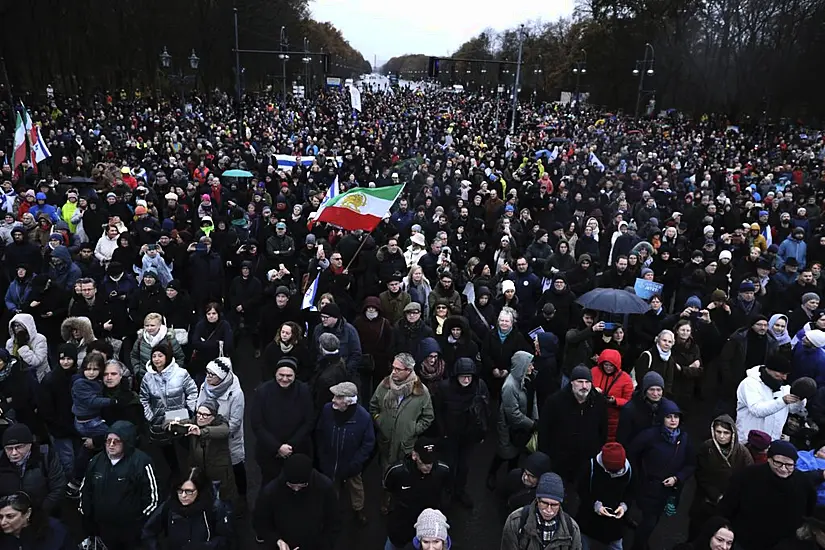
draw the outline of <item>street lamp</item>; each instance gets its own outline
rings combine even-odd
[[[181,101],[185,104],[185,87],[196,83],[196,74],[184,74],[183,67],[179,68],[177,73],[172,72],[172,56],[168,53],[168,49],[164,46],[163,50],[159,56],[161,65],[166,73],[166,76],[170,84],[180,86],[180,93]],[[198,71],[200,59],[193,48],[191,54],[188,58],[189,66],[192,71]]]
[[[646,43],[645,46],[644,58],[641,60],[637,60],[633,72],[634,75],[638,75],[639,79],[635,112],[635,117],[638,118],[640,109],[642,96],[645,92],[644,87],[644,83],[645,73],[649,76],[654,76],[654,71],[655,51],[651,43]],[[648,91],[647,93],[652,93],[655,99],[655,91]]]
[[[286,35],[285,26],[282,26],[280,30],[280,46],[281,52],[278,56],[282,63],[282,73],[283,91],[283,95],[285,98],[287,93],[286,78],[286,65],[289,58],[288,54],[284,53],[288,47],[288,41]]]
[[[310,85],[310,64],[312,60],[311,56],[309,54],[309,42],[307,37],[304,37],[303,46],[304,44],[304,57],[301,59],[304,64],[305,88],[304,93],[306,98],[308,96]]]
[[[572,70],[576,77],[575,95],[576,109],[578,112],[580,97],[580,79],[581,75],[586,74],[587,68],[586,69],[587,61],[587,54],[586,50],[582,48],[580,51],[582,58],[575,62]]]

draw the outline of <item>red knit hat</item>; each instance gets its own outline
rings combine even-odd
[[[624,468],[626,460],[626,453],[624,447],[620,444],[616,442],[609,442],[604,445],[601,450],[602,458],[602,463],[605,469],[611,472],[617,472]]]

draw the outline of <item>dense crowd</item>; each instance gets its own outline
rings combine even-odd
[[[86,543],[110,548],[231,549],[246,515],[262,547],[280,550],[332,550],[346,522],[366,526],[365,500],[379,499],[388,534],[384,549],[450,549],[449,507],[477,505],[468,490],[469,466],[485,437],[498,442],[485,479],[502,512],[501,550],[608,548],[645,550],[659,521],[689,507],[688,550],[825,549],[825,414],[825,232],[822,134],[795,124],[730,126],[724,119],[667,113],[645,120],[550,104],[522,104],[515,134],[507,135],[509,113],[490,97],[417,90],[378,91],[365,88],[361,112],[352,111],[347,91],[329,89],[310,99],[247,98],[240,123],[225,96],[181,108],[144,99],[54,97],[32,114],[53,156],[39,165],[3,166],[0,236],[7,344],[0,352],[0,405],[3,453],[0,457],[0,549],[65,549],[77,546],[63,522],[76,499]],[[404,183],[403,194],[373,232],[310,223],[329,190],[384,187]],[[578,304],[594,288],[646,303],[647,313],[630,314]],[[247,349],[264,382],[244,392],[238,373],[239,350]],[[682,414],[713,407],[710,433],[686,433]],[[362,473],[375,462],[381,471],[383,495],[365,493]],[[262,485],[255,501],[247,503],[248,468],[260,469]],[[254,434],[254,455],[247,459],[245,436]],[[248,170],[250,177],[224,175],[229,170]]]

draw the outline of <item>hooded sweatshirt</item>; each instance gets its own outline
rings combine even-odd
[[[693,506],[694,513],[699,509],[704,509],[704,513],[707,517],[715,512],[717,504],[726,490],[731,477],[735,472],[753,464],[753,460],[748,450],[739,441],[735,423],[729,415],[724,414],[715,418],[710,426],[711,436],[699,448],[697,454],[697,465],[695,474],[697,485],[697,493],[694,497]],[[715,436],[714,429],[718,424],[733,432],[730,443],[724,446],[720,445]]]
[[[14,316],[9,323],[9,333],[10,337],[7,341],[6,348],[8,352],[22,363],[20,367],[32,369],[36,374],[40,382],[50,369],[48,361],[48,343],[46,337],[38,333],[33,317],[29,314],[19,313]],[[13,327],[14,323],[18,323],[25,327],[28,337],[24,340],[16,338]]]

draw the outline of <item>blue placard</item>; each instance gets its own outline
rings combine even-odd
[[[637,278],[634,287],[635,294],[644,300],[648,300],[655,295],[660,295],[664,284],[640,278]]]

